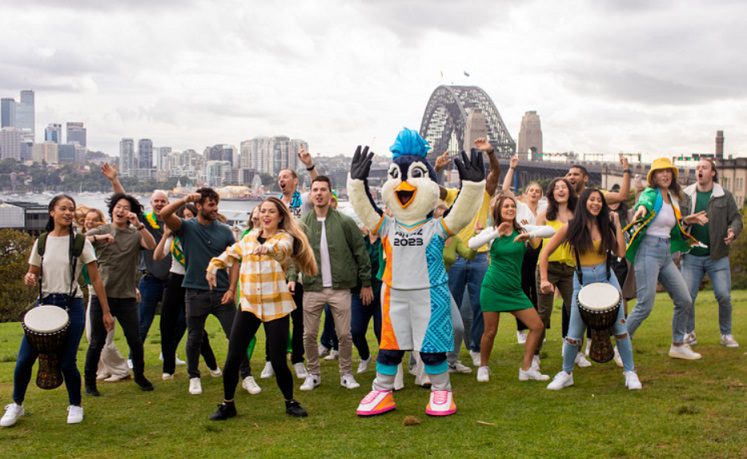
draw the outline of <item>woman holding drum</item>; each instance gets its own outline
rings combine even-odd
[[[575,360],[586,326],[579,310],[579,294],[584,286],[596,283],[608,284],[615,288],[617,295],[610,303],[616,306],[606,312],[614,314],[614,321],[611,325],[624,366],[625,386],[631,390],[638,390],[642,387],[634,368],[632,347],[625,323],[624,309],[620,307],[620,286],[608,262],[609,251],[618,256],[623,256],[625,252],[625,243],[617,213],[610,214],[605,198],[599,190],[588,187],[581,195],[573,219],[566,225],[559,228],[555,235],[547,244],[540,257],[540,288],[544,294],[552,294],[553,286],[548,280],[548,257],[562,244],[567,243],[576,261],[576,268],[573,278],[573,291],[568,334],[563,347],[563,368],[546,388],[553,390],[559,390],[574,384],[572,372]]]
[[[67,311],[67,314],[49,314],[50,317],[36,317],[36,324],[31,324],[30,320],[24,319],[26,334],[22,339],[14,374],[13,403],[7,406],[0,423],[2,427],[12,426],[24,412],[23,403],[34,364],[39,354],[32,343],[35,328],[50,330],[69,330],[59,350],[60,367],[68,393],[69,401],[67,423],[72,424],[83,421],[83,409],[81,405],[81,379],[76,362],[77,349],[84,329],[85,317],[82,294],[77,282],[83,266],[87,267],[91,282],[102,303],[104,325],[108,331],[113,328],[114,322],[109,310],[105,292],[97,267],[95,254],[91,243],[83,239],[80,254],[77,258],[73,256],[76,239],[72,226],[75,214],[75,202],[70,196],[60,195],[53,198],[49,204],[49,219],[46,232],[34,243],[29,262],[29,269],[24,278],[25,283],[30,287],[40,283],[40,297],[37,305],[53,305]],[[49,323],[52,316],[66,316],[59,326]],[[69,319],[69,328],[65,323]]]

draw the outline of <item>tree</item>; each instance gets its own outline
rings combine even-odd
[[[743,231],[741,235],[732,243],[729,256],[731,265],[732,281],[732,289],[743,289],[747,288],[747,234]],[[744,216],[744,207],[742,213]]]
[[[23,313],[36,298],[39,289],[27,287],[23,281],[23,276],[28,268],[28,259],[34,240],[30,235],[16,230],[6,229],[0,229],[0,257],[3,261],[0,265],[0,277],[3,281],[0,285],[0,322],[21,320]]]

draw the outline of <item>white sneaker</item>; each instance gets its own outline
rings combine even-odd
[[[127,361],[127,365],[129,369],[133,369],[133,363],[131,359],[128,359]]]
[[[0,427],[8,427],[12,426],[17,422],[18,418],[24,415],[25,411],[22,405],[19,405],[15,403],[11,403],[5,407],[5,412],[0,421]]]
[[[614,354],[613,358],[616,365],[621,368],[624,366],[623,362],[619,353],[618,348],[617,346],[614,346],[613,350]]]
[[[182,366],[186,365],[186,363],[183,359],[182,361],[175,353],[175,365],[178,366]]]
[[[81,406],[70,405],[67,409],[68,413],[67,420],[67,424],[76,424],[82,422],[84,417],[84,412]]]
[[[305,379],[308,375],[307,369],[306,368],[303,362],[300,362],[293,364],[293,367],[297,378],[300,379]]]
[[[346,388],[347,389],[356,389],[360,387],[360,385],[355,379],[352,374],[346,374],[341,376],[340,383],[341,386]]]
[[[404,372],[402,363],[400,363],[397,367],[397,372],[395,376],[394,385],[394,387],[393,387],[395,391],[399,391],[405,387],[404,380]]]
[[[165,381],[170,381],[174,379],[174,374],[164,373],[162,375],[162,380]]]
[[[209,369],[209,373],[211,377],[217,378],[222,376],[222,372],[219,366],[215,369]]]
[[[489,376],[490,371],[488,366],[480,366],[477,371],[477,381],[480,382],[489,382],[490,377]]]
[[[519,369],[519,381],[527,381],[531,380],[540,381],[544,381],[549,380],[549,376],[541,373],[537,370],[536,370],[531,367],[527,370]]]
[[[625,386],[630,390],[638,390],[642,389],[642,385],[637,375],[634,371],[624,371],[625,382]]]
[[[456,361],[453,365],[449,365],[449,373],[454,373],[469,374],[473,371],[470,367],[466,366],[459,361]]]
[[[314,389],[320,385],[321,379],[319,375],[315,375],[309,374],[305,379],[304,383],[300,386],[300,390],[305,391],[310,391]]]
[[[469,354],[473,362],[473,366],[478,367],[480,367],[481,363],[480,352],[472,351],[470,349]]]
[[[533,369],[540,373],[540,368],[541,360],[539,355],[533,355],[532,359],[532,363],[530,369]]]
[[[262,379],[266,379],[271,378],[274,374],[274,370],[272,366],[271,362],[267,361],[260,375],[261,380]]]
[[[527,330],[520,330],[522,331],[517,331],[517,343],[522,345],[526,343],[527,335]]]
[[[325,358],[324,356],[324,360],[329,361],[335,360],[338,359],[339,355],[339,351],[334,349],[333,348]]]
[[[726,334],[728,335],[721,335],[720,342],[721,345],[726,347],[729,348],[737,348],[739,347],[739,343],[735,340],[731,334]]]
[[[190,378],[189,385],[189,393],[193,395],[197,395],[202,394],[203,390],[202,391],[201,381],[199,377],[194,377],[196,378]]]
[[[253,376],[248,376],[242,380],[242,386],[249,394],[254,395],[259,394],[262,390],[260,386],[256,382]]]
[[[686,333],[683,339],[683,342],[691,346],[695,345],[698,343],[695,331],[691,331],[693,332]]]
[[[673,344],[670,346],[669,355],[670,357],[688,360],[697,360],[701,358],[701,354],[697,353],[692,350],[688,344],[683,344],[678,347]]]
[[[330,350],[330,349],[325,346],[321,344],[319,344],[318,347],[318,354],[319,358],[321,358],[329,354]]]
[[[552,390],[560,390],[567,387],[574,385],[573,377],[572,373],[568,373],[564,371],[560,371],[559,373],[554,376],[552,383],[548,384],[547,389]]]
[[[361,361],[360,361],[356,372],[359,374],[365,373],[368,369],[368,368],[370,361],[370,357],[367,359],[361,359]]]
[[[578,367],[582,368],[586,368],[592,366],[591,362],[587,359],[584,353],[578,352],[575,358],[575,363]]]

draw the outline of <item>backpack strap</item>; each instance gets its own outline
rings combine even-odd
[[[85,243],[85,234],[77,233],[74,240],[73,247],[72,256],[76,259],[82,255],[83,250]]]

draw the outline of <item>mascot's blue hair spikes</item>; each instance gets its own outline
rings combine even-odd
[[[417,131],[406,128],[403,128],[398,134],[394,144],[390,148],[394,159],[404,155],[413,155],[425,158],[431,147],[427,141],[421,137]]]

